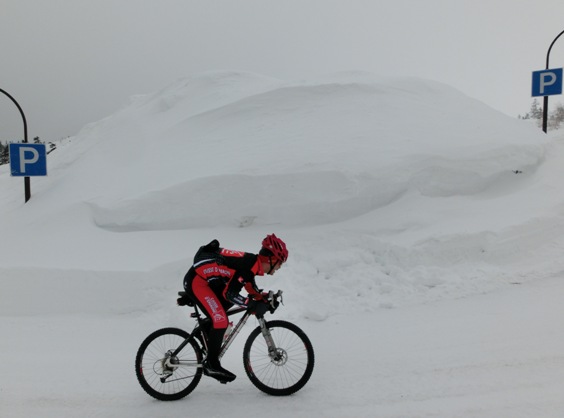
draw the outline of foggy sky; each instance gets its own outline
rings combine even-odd
[[[383,76],[415,76],[444,82],[506,114],[515,117],[528,111],[531,103],[531,72],[545,68],[546,53],[551,42],[564,28],[564,1],[556,0],[200,0],[0,0],[0,88],[14,96],[26,113],[30,140],[37,135],[47,142],[74,135],[85,125],[108,116],[128,103],[131,96],[154,92],[183,77],[210,70],[235,70],[248,71],[291,81],[311,78],[345,70],[370,71]],[[0,94],[0,141],[23,138],[23,124],[17,109],[6,96]],[[564,67],[564,34],[556,43],[551,53],[551,68]],[[553,96],[551,104],[564,101],[560,96]]]

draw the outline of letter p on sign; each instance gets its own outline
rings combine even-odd
[[[43,176],[47,175],[46,155],[46,148],[44,144],[32,144],[24,143],[22,144],[10,144],[9,146],[11,173],[12,176]]]
[[[532,81],[532,97],[562,94],[563,78],[563,68],[557,69],[550,69],[533,72]]]

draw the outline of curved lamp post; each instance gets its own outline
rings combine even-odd
[[[543,107],[543,130],[546,134],[547,131],[548,111],[548,96],[544,96]],[[561,33],[557,35],[555,39],[552,42],[548,50],[546,60],[546,68],[548,71],[549,67],[549,59],[551,50],[553,46],[559,37],[564,34],[564,30]]]
[[[8,93],[2,89],[0,89],[0,93],[4,94],[15,104],[19,111],[22,117],[24,126],[24,138],[23,142],[26,143],[28,142],[27,123],[24,113],[21,107],[15,99]],[[29,200],[31,196],[30,185],[30,177],[24,177],[25,199],[25,203]]]

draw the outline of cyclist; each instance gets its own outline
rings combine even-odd
[[[237,376],[222,367],[218,358],[228,322],[226,311],[235,304],[248,308],[250,303],[263,300],[265,296],[257,286],[255,282],[255,276],[272,275],[285,263],[288,257],[288,251],[285,243],[273,234],[269,234],[262,242],[262,246],[258,254],[237,251],[221,248],[219,242],[215,240],[200,248],[194,258],[194,263],[184,277],[184,289],[191,294],[200,308],[212,322],[208,335],[209,344],[207,357],[203,364],[203,370],[205,375],[212,377],[224,383],[233,381]],[[244,289],[249,295],[245,297],[239,293]]]

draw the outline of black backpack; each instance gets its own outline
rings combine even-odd
[[[219,241],[216,238],[209,243],[205,245],[200,247],[196,254],[195,254],[193,263],[196,264],[202,261],[207,260],[214,260],[218,264],[222,265],[224,260],[220,253],[221,250]]]

